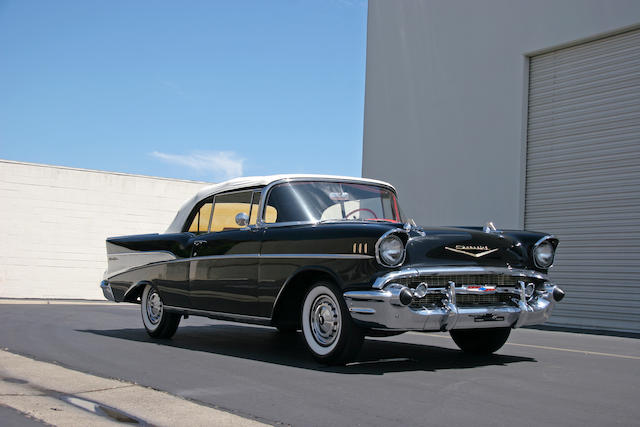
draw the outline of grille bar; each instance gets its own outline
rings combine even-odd
[[[487,306],[518,305],[513,300],[516,296],[514,289],[514,293],[475,294],[456,293],[456,305],[460,307]],[[439,293],[431,293],[422,298],[416,298],[411,302],[410,307],[415,309],[440,307],[443,306],[443,301],[446,297],[446,294],[437,292]]]
[[[415,288],[419,283],[426,282],[430,288],[443,288],[447,286],[449,282],[453,282],[458,286],[481,285],[487,285],[505,287],[517,286],[519,280],[523,280],[521,277],[492,274],[481,274],[477,275],[449,275],[427,276],[421,276],[400,278],[392,282]]]

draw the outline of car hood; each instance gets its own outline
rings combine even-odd
[[[527,252],[520,241],[503,234],[486,233],[482,231],[459,228],[424,228],[422,233],[413,234],[406,245],[407,257],[403,266],[461,265],[523,268],[527,267]]]

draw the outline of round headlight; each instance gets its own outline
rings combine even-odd
[[[391,267],[397,266],[404,261],[405,253],[405,249],[403,241],[397,236],[393,234],[390,234],[382,239],[379,243],[378,248],[378,257],[380,262],[385,265]]]
[[[551,242],[547,241],[544,241],[535,247],[533,251],[533,255],[534,261],[537,267],[545,269],[550,267],[553,263],[554,258],[555,250]]]

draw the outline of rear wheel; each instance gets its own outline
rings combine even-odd
[[[490,354],[500,349],[506,342],[510,334],[511,328],[490,328],[486,329],[477,329],[451,330],[450,335],[458,347],[465,352],[476,354]]]
[[[353,360],[361,348],[364,337],[363,331],[352,320],[345,302],[338,287],[333,283],[326,281],[320,281],[313,284],[305,296],[302,308],[301,319],[302,328],[305,344],[316,360],[326,364],[343,364]]]
[[[143,291],[141,299],[141,312],[143,323],[147,332],[151,337],[158,338],[171,338],[175,333],[180,322],[181,318],[180,314],[168,312],[164,309],[164,305],[161,297],[157,289],[151,285],[146,285]]]

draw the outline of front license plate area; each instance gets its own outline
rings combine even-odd
[[[474,322],[485,322],[498,321],[502,321],[504,320],[504,316],[499,316],[492,313],[486,313],[488,314],[473,316],[474,320]]]

